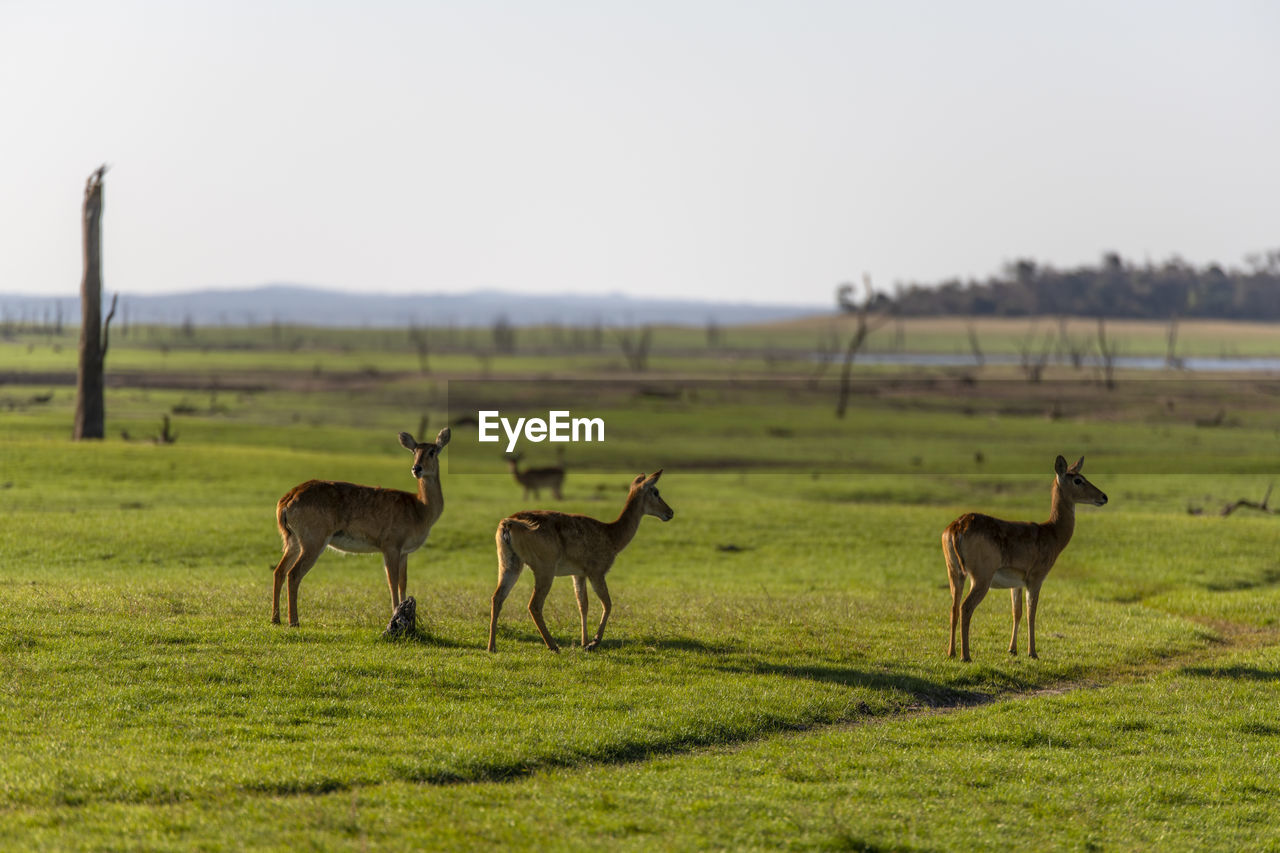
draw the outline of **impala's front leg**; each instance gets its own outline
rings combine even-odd
[[[1035,643],[1035,624],[1040,588],[1038,584],[1033,586],[1029,586],[1027,591],[1028,603],[1028,656],[1033,659],[1038,658]]]
[[[585,645],[586,651],[593,651],[600,645],[611,610],[611,599],[604,576],[600,574],[598,578],[594,576],[588,576],[592,587],[600,599],[603,610],[601,620],[594,638],[590,643]]]
[[[586,647],[588,643],[587,636],[587,621],[589,606],[589,602],[585,578],[580,575],[572,576],[575,594],[580,614],[581,632],[581,646]]]
[[[402,553],[399,558],[397,575],[398,593],[398,603],[402,603],[406,599],[407,577],[407,565],[408,553]]]
[[[1023,592],[1022,588],[1015,587],[1010,590],[1011,594],[1011,601],[1013,625],[1010,645],[1008,651],[1010,655],[1016,656],[1017,652],[1017,639],[1019,624],[1021,620],[1023,608],[1023,604],[1022,600]]]
[[[393,614],[401,599],[399,581],[399,569],[401,556],[397,550],[393,551],[389,550],[383,552],[384,560],[384,567],[390,591]]]

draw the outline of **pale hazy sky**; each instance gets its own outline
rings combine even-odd
[[[496,288],[831,304],[835,285],[869,272],[877,284],[987,276],[1017,256],[1068,267],[1093,262],[1107,249],[1135,259],[1241,262],[1246,253],[1280,247],[1280,2],[1135,2],[760,0],[438,0],[433,2],[0,0],[0,292],[75,295],[81,276],[79,210],[85,177],[107,162],[104,275],[107,292],[144,293],[286,281],[346,289],[394,292]]]

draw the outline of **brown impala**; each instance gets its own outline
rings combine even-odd
[[[956,625],[959,619],[962,638],[962,660],[970,662],[969,631],[973,612],[991,587],[1011,589],[1013,623],[1009,654],[1016,654],[1017,634],[1022,612],[1021,591],[1025,589],[1028,611],[1028,655],[1036,659],[1035,620],[1041,585],[1073,534],[1076,502],[1104,506],[1108,497],[1080,474],[1083,456],[1071,467],[1060,454],[1056,459],[1050,518],[1044,523],[1014,522],[974,513],[965,514],[953,521],[942,534],[942,544],[952,596],[948,655],[954,658]],[[961,596],[966,575],[971,580],[970,591],[961,605]]]
[[[433,443],[419,443],[408,432],[399,433],[400,444],[414,454],[411,472],[418,482],[417,494],[343,482],[311,480],[296,486],[279,500],[276,513],[284,554],[274,571],[272,623],[280,623],[279,600],[282,585],[288,580],[288,625],[298,626],[297,593],[300,582],[326,548],[351,553],[382,553],[393,609],[404,599],[407,582],[407,556],[424,544],[432,528],[441,515],[444,503],[439,478],[439,456],[450,437],[450,429],[444,428]]]

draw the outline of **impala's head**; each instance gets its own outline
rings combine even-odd
[[[430,476],[438,475],[439,456],[450,439],[450,430],[447,426],[439,432],[434,443],[418,443],[411,434],[404,432],[398,433],[401,445],[412,452],[414,456],[411,472],[415,478],[420,479]]]
[[[674,512],[661,497],[656,484],[662,473],[660,469],[652,475],[647,477],[643,474],[636,477],[631,484],[629,492],[629,501],[637,497],[642,503],[643,514],[656,517],[665,522],[670,520],[674,516]]]
[[[1068,466],[1064,457],[1060,455],[1055,459],[1055,469],[1057,486],[1063,496],[1075,503],[1085,503],[1103,507],[1108,501],[1107,495],[1091,483],[1080,473],[1084,461],[1082,456],[1074,465]]]

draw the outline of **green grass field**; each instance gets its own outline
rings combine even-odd
[[[107,359],[134,377],[109,391],[107,441],[70,443],[73,389],[21,378],[66,365],[29,366],[40,346],[0,344],[0,368],[16,376],[0,395],[0,723],[0,848],[20,850],[309,849],[952,849],[1277,850],[1274,802],[1280,790],[1280,562],[1276,516],[1245,509],[1221,517],[1219,507],[1242,498],[1260,502],[1276,476],[1274,380],[1145,378],[1112,391],[1070,373],[1034,386],[1007,375],[863,373],[850,415],[834,419],[828,387],[771,369],[713,364],[715,383],[648,398],[629,392],[612,355],[518,354],[500,371],[523,381],[566,373],[599,382],[593,401],[611,426],[608,447],[572,447],[563,510],[613,518],[635,473],[664,468],[663,495],[677,514],[667,525],[649,517],[608,576],[615,606],[599,653],[573,647],[578,618],[569,579],[556,581],[546,618],[564,653],[546,651],[523,605],[533,586],[527,572],[503,610],[496,655],[485,653],[497,519],[533,505],[468,427],[456,427],[442,477],[447,509],[424,548],[409,558],[409,592],[419,600],[420,635],[384,641],[390,598],[378,557],[325,554],[300,588],[300,629],[269,625],[271,570],[280,554],[272,510],[281,493],[312,476],[413,489],[397,430],[436,429],[459,412],[445,365],[424,376],[407,348],[380,361],[374,349],[339,351],[314,382],[320,350],[223,347],[175,366],[126,340]],[[994,590],[974,617],[972,665],[946,658],[948,591],[938,538],[948,522],[967,509],[1036,521],[1047,516],[1053,457],[1086,455],[1086,473],[1112,502],[1079,511],[1075,538],[1044,585],[1038,627],[1039,660],[1008,656],[1009,596]],[[162,413],[172,416],[176,444],[151,443]],[[722,383],[726,372],[770,381],[747,389]],[[530,452],[534,465],[552,461],[546,445]]]

